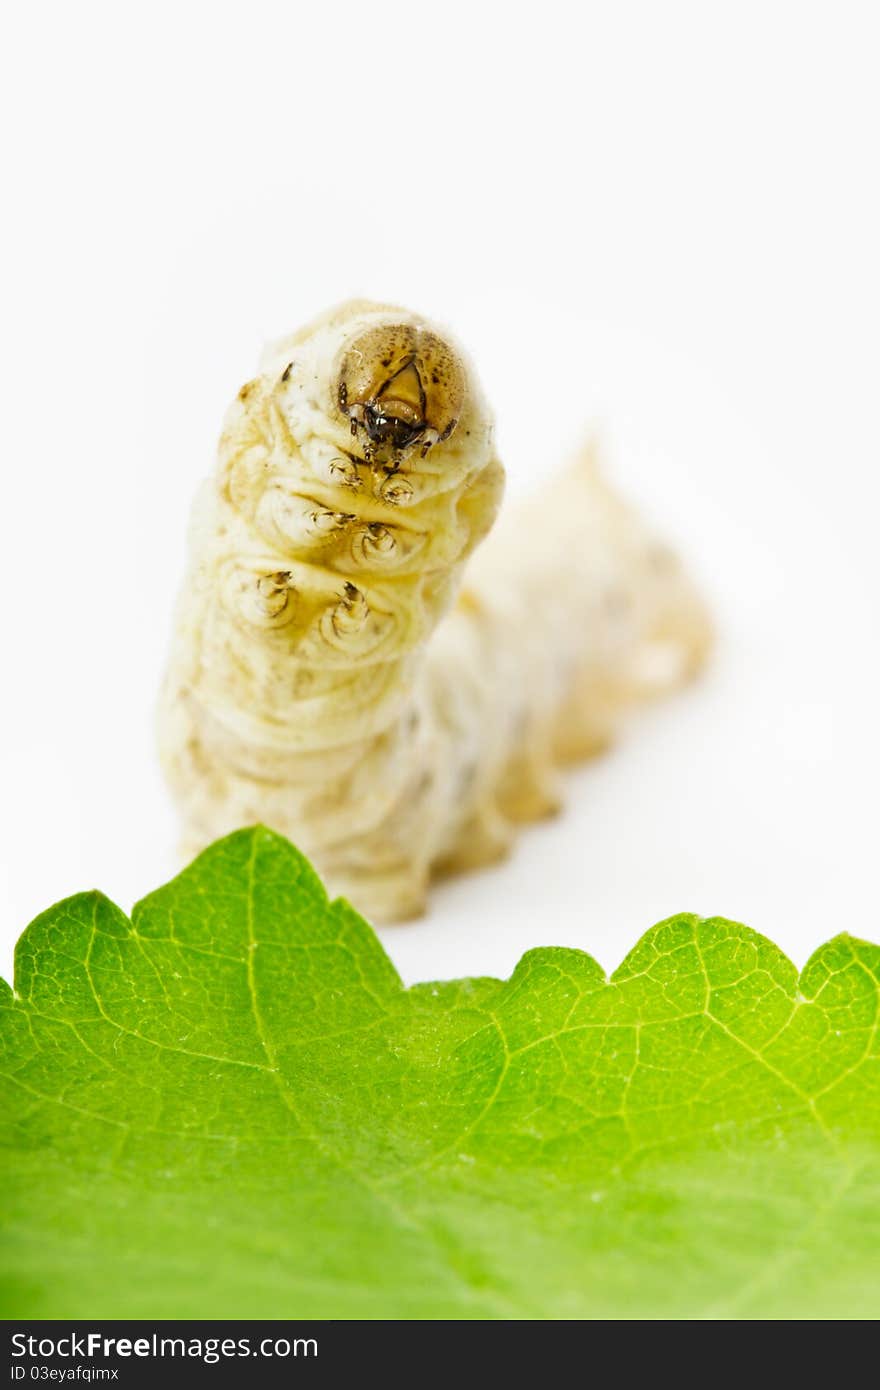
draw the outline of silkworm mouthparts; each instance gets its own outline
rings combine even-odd
[[[356,336],[343,353],[337,383],[337,401],[340,412],[349,420],[352,436],[363,430],[365,460],[372,461],[378,451],[389,452],[397,458],[419,445],[422,458],[435,444],[449,438],[458,421],[464,401],[465,381],[464,368],[453,348],[434,333],[415,324],[386,324],[373,327]]]

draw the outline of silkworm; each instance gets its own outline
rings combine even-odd
[[[409,311],[358,301],[343,305],[267,351],[259,375],[241,389],[225,420],[216,470],[195,501],[189,567],[179,602],[172,651],[160,703],[159,738],[164,771],[182,813],[187,853],[239,826],[261,821],[287,835],[309,856],[327,883],[377,922],[408,918],[422,912],[431,875],[485,864],[508,852],[518,823],[549,814],[558,807],[558,767],[605,746],[629,707],[686,679],[701,663],[711,636],[705,609],[675,555],[603,481],[591,450],[527,505],[510,509],[484,545],[501,503],[504,473],[495,451],[492,419],[470,362],[448,335]]]

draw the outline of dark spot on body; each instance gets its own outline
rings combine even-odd
[[[629,610],[631,606],[630,596],[622,585],[612,585],[607,588],[603,595],[603,603],[606,614],[613,619],[622,618]]]
[[[477,765],[475,760],[468,760],[460,771],[458,779],[459,796],[464,796],[469,792],[475,781],[477,772]]]

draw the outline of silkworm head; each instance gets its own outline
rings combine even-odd
[[[456,351],[433,331],[415,324],[377,324],[361,332],[347,345],[340,363],[337,385],[337,407],[349,421],[353,436],[363,430],[365,455],[369,458],[378,450],[398,456],[418,447],[423,457],[434,444],[448,438],[457,424],[465,399],[465,371]]]

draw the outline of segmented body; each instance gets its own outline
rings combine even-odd
[[[269,352],[260,375],[240,391],[224,426],[217,471],[198,497],[193,518],[190,570],[181,596],[174,644],[161,704],[160,738],[164,767],[183,812],[189,850],[240,825],[261,820],[288,835],[310,856],[331,887],[378,921],[407,917],[422,909],[431,872],[486,862],[507,850],[516,821],[547,813],[556,805],[555,769],[560,759],[587,754],[607,740],[620,713],[635,700],[681,680],[699,661],[709,636],[704,612],[675,559],[602,484],[589,460],[558,481],[542,503],[511,513],[469,565],[467,587],[458,594],[465,562],[494,522],[504,484],[488,411],[466,358],[434,329],[400,310],[359,303],[344,306]]]

